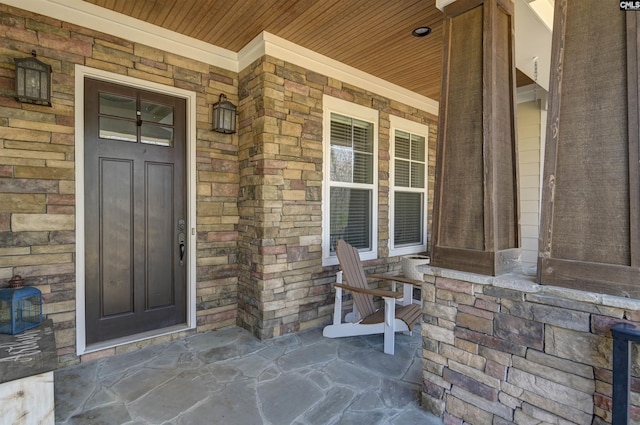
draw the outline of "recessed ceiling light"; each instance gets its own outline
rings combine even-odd
[[[412,35],[416,37],[423,37],[429,35],[431,32],[431,28],[427,26],[424,26],[416,28],[412,31]]]

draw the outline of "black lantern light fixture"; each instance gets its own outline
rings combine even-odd
[[[213,105],[213,130],[219,132],[227,134],[231,134],[236,132],[236,106],[229,101],[226,100],[226,96],[224,94],[220,94],[219,101]]]
[[[51,106],[51,66],[36,59],[36,51],[31,51],[32,57],[28,58],[15,58],[16,73],[15,78],[15,97],[19,102],[36,104],[46,106]]]

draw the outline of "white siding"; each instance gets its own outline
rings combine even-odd
[[[520,217],[522,252],[522,263],[523,267],[535,266],[537,261],[538,245],[540,190],[540,177],[541,117],[540,102],[530,101],[517,104],[519,170],[520,186]]]

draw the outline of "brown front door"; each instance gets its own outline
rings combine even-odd
[[[85,79],[85,241],[86,343],[91,344],[179,324],[186,322],[186,231],[185,137],[186,107],[183,99],[91,79]]]

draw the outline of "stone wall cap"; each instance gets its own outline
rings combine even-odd
[[[640,300],[604,294],[602,294],[602,304],[608,306],[621,308],[631,310],[640,310]]]
[[[536,293],[541,292],[542,286],[535,282],[535,277],[528,275],[515,272],[494,277],[492,282],[493,286],[517,290],[530,293]]]
[[[426,275],[458,280],[475,284],[486,285],[520,291],[524,293],[543,295],[610,307],[640,311],[640,300],[561,287],[537,284],[535,276],[527,270],[520,272],[515,272],[497,276],[489,276],[466,272],[436,267],[429,265],[422,265],[415,268]]]
[[[490,276],[467,272],[430,266],[431,265],[416,265],[416,270],[425,274],[437,277],[442,277],[459,280],[480,284],[490,284],[495,277]]]

